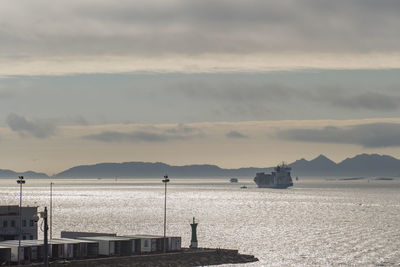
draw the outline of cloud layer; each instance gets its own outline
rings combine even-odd
[[[400,70],[370,71],[332,71],[259,73],[173,74],[110,74],[30,77],[13,77],[0,79],[0,87],[7,88],[7,92],[14,92],[7,98],[0,98],[0,125],[4,124],[8,114],[13,113],[34,118],[40,118],[44,121],[52,121],[59,125],[82,125],[128,123],[158,124],[163,123],[188,123],[206,121],[235,121],[305,119],[394,118],[400,116]]]
[[[1,34],[9,51],[22,52],[21,47],[25,53],[82,54],[112,53],[157,55],[170,53],[189,54],[220,53],[247,53],[291,51],[353,52],[398,51],[400,20],[398,16],[400,5],[397,0],[383,0],[378,2],[371,0],[336,1],[320,0],[287,0],[283,1],[263,0],[250,0],[245,2],[238,0],[207,0],[203,1],[187,0],[145,1],[128,1],[118,0],[111,3],[107,1],[70,1],[61,6],[49,0],[39,1],[4,1],[0,15],[1,21],[4,25]]]
[[[226,136],[226,137],[230,138],[234,138],[235,140],[235,138],[239,139],[243,138],[247,138],[249,137],[237,131],[231,131],[227,133]]]
[[[400,103],[400,97],[394,93],[390,94],[377,91],[362,91],[357,93],[351,92],[356,89],[351,90],[350,88],[345,89],[338,87],[340,88],[330,88],[327,90],[322,88],[320,91],[313,95],[308,96],[316,101],[320,101],[329,104],[333,106],[340,107],[348,109],[359,109],[381,111],[389,111],[398,110]]]
[[[180,124],[176,127],[163,130],[156,128],[152,128],[149,130],[144,129],[142,130],[137,130],[130,132],[106,131],[96,134],[87,135],[82,137],[85,139],[104,142],[164,142],[168,141],[189,139],[203,136],[201,130]]]
[[[367,148],[400,147],[400,124],[396,123],[372,123],[370,124],[365,124],[343,127],[339,127],[329,126],[322,129],[291,129],[278,131],[277,136],[278,138],[288,140],[302,142],[347,144],[358,145]]]
[[[45,121],[37,120],[35,121],[26,119],[25,117],[12,113],[7,116],[6,122],[12,131],[18,132],[22,136],[30,135],[41,139],[47,138],[55,133],[56,127],[53,123],[49,121]]]
[[[334,82],[325,82],[323,76],[307,84],[285,82],[283,77],[268,79],[253,79],[249,77],[243,78],[232,77],[225,79],[193,79],[175,84],[170,92],[174,92],[185,97],[185,101],[207,103],[203,106],[212,106],[216,115],[226,114],[230,117],[247,120],[256,119],[279,119],[298,118],[307,113],[307,118],[320,116],[339,117],[346,113],[345,117],[362,115],[367,116],[377,116],[377,114],[391,114],[398,115],[400,104],[399,82],[394,83],[378,80],[379,75],[375,75],[376,81],[366,85],[367,75],[359,80],[342,82],[339,75]],[[304,83],[303,78],[307,79],[312,75],[302,74],[302,78],[294,78]],[[287,80],[294,79],[288,75]]]
[[[3,61],[14,63],[12,67],[14,72],[25,70],[24,63],[39,69],[50,63],[57,66],[58,70],[47,68],[48,72],[73,72],[73,67],[78,67],[77,72],[97,72],[101,72],[129,70],[129,64],[132,70],[157,70],[179,65],[181,70],[190,69],[194,71],[198,66],[203,71],[210,71],[214,67],[229,69],[255,69],[265,66],[274,67],[269,62],[285,62],[279,67],[296,67],[326,65],[352,66],[354,62],[359,61],[352,67],[370,67],[368,61],[376,66],[399,54],[400,31],[399,2],[395,0],[383,0],[378,2],[373,0],[334,1],[322,0],[287,0],[283,1],[263,0],[207,0],[203,1],[191,0],[167,0],[134,1],[116,0],[111,3],[105,0],[93,1],[81,1],[73,0],[61,5],[49,0],[30,1],[24,0],[20,1],[4,0],[0,12],[2,50],[0,57]],[[339,55],[345,55],[349,60],[342,58],[333,65],[328,62],[335,59]],[[362,61],[353,55],[367,55]],[[292,55],[306,55],[296,60]],[[225,64],[217,64],[223,61],[232,62]],[[290,61],[295,61],[295,65],[290,65]],[[117,67],[126,64],[126,68]],[[283,57],[274,58],[275,54]],[[63,64],[56,64],[61,59]],[[254,55],[251,59],[244,57]],[[127,63],[120,59],[128,59]],[[327,61],[324,55],[330,57]],[[164,61],[161,65],[156,63]]]

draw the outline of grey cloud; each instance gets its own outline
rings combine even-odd
[[[168,129],[164,131],[169,134],[173,134],[177,135],[178,134],[185,135],[202,134],[201,130],[198,129],[193,127],[188,126],[184,124],[178,124],[177,127],[172,128],[168,128]]]
[[[211,0],[145,1],[111,1],[69,1],[61,6],[49,0],[41,1],[4,1],[0,13],[0,23],[3,27],[0,33],[4,55],[26,56],[31,55],[44,56],[102,54],[110,54],[125,55],[129,54],[142,55],[224,53],[232,53],[245,54],[283,51],[312,52],[357,52],[398,51],[400,20],[398,13],[400,9],[399,0],[355,0],[351,1],[309,0],[300,1],[296,0],[279,1],[269,0]]]
[[[174,140],[182,140],[194,138],[203,136],[202,131],[198,129],[182,125],[179,125],[175,128],[170,128],[166,130],[161,131],[157,131],[157,129],[152,127],[146,127],[150,130],[139,130],[131,132],[104,131],[98,134],[83,136],[84,139],[106,142],[164,142]]]
[[[207,82],[193,80],[180,83],[177,90],[188,97],[193,98],[212,100],[213,99],[220,101],[243,103],[258,101],[275,100],[291,98],[296,91],[288,87],[281,83],[254,83],[237,80],[233,81],[225,81],[221,82],[215,81],[212,84]]]
[[[13,131],[18,132],[21,136],[25,136],[27,134],[42,139],[50,136],[54,134],[56,129],[55,124],[49,121],[41,121],[37,120],[35,121],[29,120],[22,116],[12,113],[7,116],[6,121],[8,125]]]
[[[283,102],[287,102],[296,97],[302,97],[302,93],[281,83],[275,83],[255,82],[232,78],[230,81],[226,80],[214,80],[212,83],[204,80],[199,80],[193,79],[189,81],[183,81],[173,85],[175,94],[180,95],[192,102],[197,102],[214,113],[217,117],[227,114],[238,119],[244,119],[250,117],[254,119],[264,119],[268,116],[273,116],[271,111]]]
[[[85,117],[81,116],[77,116],[72,119],[72,120],[75,124],[80,125],[89,125],[89,123]]]
[[[155,133],[140,131],[138,131],[127,133],[111,131],[105,131],[98,134],[91,135],[85,136],[82,138],[86,139],[105,142],[138,142],[142,141],[147,142],[163,142],[169,140],[168,136],[163,135]]]
[[[188,81],[183,81],[174,85],[175,94],[185,97],[188,101],[201,103],[213,111],[215,115],[220,117],[226,115],[240,119],[261,119],[292,118],[308,112],[308,116],[312,114],[316,116],[315,109],[318,109],[320,113],[332,114],[333,112],[343,114],[349,111],[357,110],[359,112],[367,111],[374,112],[378,111],[387,113],[399,110],[400,104],[400,96],[398,91],[383,90],[379,91],[376,85],[365,87],[361,82],[351,83],[344,83],[328,87],[325,85],[314,85],[310,86],[299,84],[294,84],[282,82],[236,79],[234,77],[230,80],[213,80],[212,83],[205,80],[195,79]]]
[[[378,92],[371,92],[369,91],[356,94],[351,92],[351,90],[345,90],[338,88],[338,89],[321,92],[315,97],[317,101],[322,101],[338,107],[342,107],[350,109],[361,109],[381,111],[391,111],[395,110],[399,108],[400,101],[400,97],[394,94],[391,95]]]
[[[400,146],[400,124],[392,123],[373,123],[371,124],[365,124],[343,127],[326,127],[322,129],[291,129],[278,131],[276,136],[281,139],[295,141],[305,142],[328,143],[351,144],[369,148]]]
[[[57,125],[75,125],[86,126],[90,125],[89,121],[83,116],[79,115],[75,116],[66,116],[54,118],[51,120],[57,123]]]
[[[240,139],[244,138],[248,138],[249,137],[237,131],[231,131],[227,133],[226,136],[226,137],[231,138],[236,138]]]
[[[297,87],[288,86],[281,82],[269,83],[262,82],[260,83],[255,83],[240,81],[233,81],[215,82],[211,84],[201,81],[190,81],[181,83],[177,85],[179,92],[189,98],[200,99],[205,99],[208,101],[218,101],[224,103],[233,103],[237,105],[250,105],[254,108],[257,105],[265,104],[282,103],[293,100],[297,102],[302,101],[327,104],[337,107],[342,107],[350,109],[362,109],[373,110],[390,111],[398,109],[400,104],[400,97],[397,91],[388,93],[359,88],[352,88],[350,84],[345,87],[338,86],[334,87],[330,87],[322,86],[313,88]]]
[[[249,74],[245,73],[211,74],[148,74],[76,75],[53,78],[49,77],[23,77],[16,79],[2,79],[3,87],[15,92],[16,96],[5,100],[0,100],[0,114],[3,114],[3,124],[10,111],[18,107],[18,112],[36,118],[49,113],[56,125],[126,123],[154,124],[180,122],[185,123],[207,121],[239,121],[295,119],[338,119],[382,117],[400,117],[400,101],[399,70],[383,71],[328,71]],[[180,131],[190,131],[186,124]],[[35,109],[30,108],[35,102]],[[173,127],[172,131],[179,131]],[[71,110],[71,102],[74,106]]]

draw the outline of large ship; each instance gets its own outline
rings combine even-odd
[[[275,188],[284,189],[294,185],[290,174],[291,168],[287,165],[283,163],[282,164],[275,167],[273,172],[271,174],[267,174],[263,172],[259,173],[257,173],[255,179],[254,177],[254,182],[256,183],[258,187],[263,188]]]

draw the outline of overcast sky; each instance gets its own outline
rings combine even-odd
[[[129,161],[161,161],[172,164],[211,163],[223,167],[270,166],[283,161],[290,162],[302,157],[311,158],[323,154],[337,161],[361,153],[381,153],[400,157],[400,15],[400,0],[343,0],[219,1],[164,0],[160,1],[92,1],[88,0],[57,2],[46,0],[6,1],[0,10],[0,162],[0,169],[35,170],[52,174],[78,164]]]

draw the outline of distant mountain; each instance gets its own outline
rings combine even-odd
[[[22,173],[17,172],[10,170],[8,170],[0,169],[0,178],[18,178],[18,176],[23,176],[26,178],[49,178],[49,176],[43,173],[39,173],[31,171],[22,172]]]
[[[131,177],[132,173],[137,173],[146,177],[159,176],[164,173],[168,166],[167,164],[156,162],[158,163],[138,162],[128,162],[124,163],[103,163],[92,165],[83,165],[74,167],[55,175],[55,177],[69,178],[78,177],[96,178],[113,177]]]
[[[223,169],[215,165],[197,165],[173,166],[159,162],[154,163],[146,162],[125,162],[123,163],[104,163],[92,165],[83,165],[74,167],[54,175],[57,178],[100,178],[121,177],[119,178],[128,177],[159,177],[165,174],[175,177],[224,177],[239,176],[241,177],[246,176],[250,177],[255,175],[256,172],[265,171],[265,169],[257,168],[224,169]]]
[[[400,160],[390,156],[374,154],[361,154],[352,158],[348,158],[337,164],[326,157],[321,155],[310,161],[302,159],[297,161],[289,165],[293,168],[292,172],[294,175],[311,176],[396,176],[400,176]]]
[[[159,177],[166,173],[173,177],[254,177],[257,172],[271,172],[274,168],[252,168],[224,169],[214,165],[197,165],[173,166],[159,162],[154,163],[144,162],[127,162],[125,163],[104,163],[92,165],[77,166],[55,175],[58,178],[76,178],[80,177],[95,178],[126,177]],[[352,158],[348,158],[337,164],[325,156],[321,155],[309,161],[304,159],[300,159],[288,165],[292,167],[292,176],[318,176],[322,177],[333,176],[396,176],[400,176],[400,160],[394,158],[389,156],[374,154],[361,154]]]
[[[400,160],[390,156],[385,155],[371,154],[361,154],[352,158],[348,158],[344,160],[337,165],[341,172],[351,175],[358,175],[356,174],[365,175],[374,175],[372,176],[381,175],[389,175],[400,176]]]
[[[135,177],[139,178],[154,177],[161,177],[165,174],[175,177],[223,177],[227,178],[234,177],[254,177],[257,172],[271,172],[274,167],[264,168],[257,168],[253,167],[233,169],[224,169],[214,165],[205,164],[201,165],[196,165],[174,166],[159,162],[126,162],[122,163],[102,163],[91,165],[86,165],[76,166],[54,175],[55,178],[111,178],[115,177],[124,178]],[[331,176],[346,177],[366,177],[370,176],[385,177],[400,177],[400,160],[390,156],[374,154],[361,154],[352,158],[348,158],[337,164],[322,154],[312,160],[300,159],[288,165],[292,167],[292,176],[312,176],[327,177]],[[0,178],[16,178],[21,175],[27,178],[49,178],[46,174],[29,171],[27,172],[19,173],[9,170],[0,170]]]
[[[215,165],[196,165],[174,166],[159,162],[154,163],[144,162],[126,162],[124,163],[104,163],[92,165],[87,165],[77,166],[56,174],[54,177],[59,178],[107,178],[118,177],[122,178],[127,177],[137,177],[141,178],[150,177],[159,177],[165,174],[168,174],[173,177],[228,177],[235,176],[244,177],[242,176],[250,177],[254,176],[256,172],[265,171],[265,169],[257,168],[224,169],[223,169]]]
[[[320,155],[314,159],[310,161],[308,161],[304,159],[298,160],[291,164],[290,165],[292,168],[294,173],[298,175],[319,175],[328,172],[332,172],[337,168],[337,164],[323,155]]]

